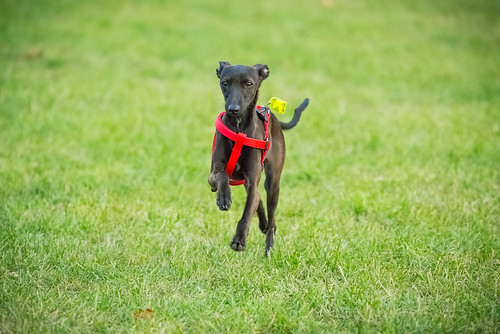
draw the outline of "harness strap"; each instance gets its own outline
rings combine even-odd
[[[222,117],[226,112],[222,112],[216,120],[215,124],[217,131],[218,131],[227,138],[231,140],[236,142],[238,135],[243,134],[242,132],[237,133],[229,129],[222,121]],[[245,136],[244,145],[264,150],[266,148],[267,140],[259,140],[247,137]],[[265,125],[266,129],[266,137],[267,139],[268,131],[267,126],[268,120]]]
[[[263,164],[266,156],[266,154],[270,147],[268,123],[269,123],[270,114],[267,110],[266,119],[264,122],[265,134],[265,140],[259,140],[247,137],[246,133],[239,132],[237,133],[229,129],[222,121],[222,117],[226,112],[222,112],[216,119],[215,124],[217,131],[227,138],[231,140],[235,143],[227,164],[226,167],[226,171],[230,178],[230,185],[240,185],[245,183],[245,180],[233,180],[232,177],[233,173],[241,153],[242,147],[247,146],[263,150],[261,163]],[[216,135],[215,133],[213,142],[212,153],[215,148],[216,139]],[[259,111],[262,109],[258,106]]]
[[[234,146],[227,164],[226,168],[226,172],[231,176],[233,173],[241,153],[242,148],[245,144],[245,139],[248,139],[247,138],[246,134],[239,132],[236,137]]]

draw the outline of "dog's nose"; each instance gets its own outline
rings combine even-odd
[[[240,108],[240,106],[235,104],[232,104],[227,107],[227,111],[231,114],[235,114],[239,112]]]

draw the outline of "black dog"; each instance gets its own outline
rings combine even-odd
[[[210,176],[208,180],[213,192],[217,191],[217,204],[220,210],[229,210],[231,203],[230,179],[235,180],[244,180],[247,196],[243,215],[237,226],[236,233],[230,245],[233,250],[238,251],[245,250],[250,221],[256,210],[258,214],[260,230],[266,234],[266,242],[265,255],[267,255],[274,242],[273,238],[276,230],[275,215],[279,194],[279,184],[285,157],[285,144],[283,131],[293,128],[299,121],[302,111],[307,107],[309,100],[305,99],[301,105],[295,110],[292,120],[288,123],[282,123],[272,113],[268,114],[268,124],[260,118],[256,107],[260,85],[269,75],[268,65],[257,64],[251,67],[239,65],[233,66],[227,62],[220,62],[220,66],[216,71],[224,97],[226,113],[221,118],[222,123],[235,134],[240,133],[257,140],[268,140],[271,146],[265,145],[270,150],[256,148],[244,145],[231,175],[226,170],[235,142],[217,131],[215,137]],[[263,168],[266,174],[265,187],[267,194],[267,220],[261,196],[258,191],[258,186]],[[266,127],[268,127],[268,138],[266,138]]]

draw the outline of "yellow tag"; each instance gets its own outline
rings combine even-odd
[[[287,103],[287,102],[276,97],[272,97],[269,101],[269,105],[272,110],[280,113],[284,115]]]

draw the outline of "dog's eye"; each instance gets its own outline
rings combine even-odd
[[[225,81],[221,81],[221,85],[224,86],[228,86],[228,82],[224,80]]]
[[[249,81],[247,81],[246,84],[246,86],[251,87],[249,86],[253,86],[253,82]]]

